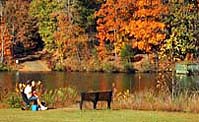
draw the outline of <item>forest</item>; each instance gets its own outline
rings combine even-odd
[[[165,70],[165,64],[171,64],[177,61],[197,61],[199,57],[199,0],[0,0],[0,63],[7,65],[14,65],[16,59],[24,57],[38,52],[42,52],[42,59],[47,60],[51,69],[59,71],[85,71],[120,72],[134,72],[137,70],[150,71],[157,68],[161,68]],[[146,57],[146,62],[136,63]]]

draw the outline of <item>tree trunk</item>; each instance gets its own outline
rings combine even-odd
[[[1,23],[0,21],[1,27],[1,59],[0,60],[2,64],[3,62],[3,60],[4,56],[3,58],[4,54],[4,47],[3,49],[4,45],[4,35],[5,29],[3,29],[2,21],[3,19],[3,8],[2,1],[0,2],[1,14],[0,12],[1,16],[0,14],[1,18]]]

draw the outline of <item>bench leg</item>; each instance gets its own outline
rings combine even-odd
[[[93,104],[93,109],[96,109],[97,105],[97,101],[94,101]]]
[[[83,102],[83,100],[81,100],[80,103],[80,110],[82,110]]]
[[[108,107],[108,109],[111,109],[111,101],[107,101]]]

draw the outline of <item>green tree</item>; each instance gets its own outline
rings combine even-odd
[[[99,9],[101,5],[104,1],[96,0],[77,0],[77,4],[76,5],[78,12],[80,16],[79,17],[78,24],[85,29],[86,32],[91,32],[89,33],[96,32],[96,23],[94,13],[99,10]]]
[[[126,45],[122,48],[121,53],[122,60],[124,60],[124,62],[131,62],[132,57],[133,59],[134,53],[131,45]]]
[[[39,32],[45,44],[45,48],[49,51],[53,51],[54,47],[55,49],[55,44],[53,36],[54,31],[55,33],[56,27],[56,18],[55,18],[51,16],[53,12],[56,12],[62,10],[66,4],[67,1],[65,0],[32,0],[30,7],[30,13],[32,16],[37,18],[39,26]]]
[[[170,59],[177,58],[184,59],[187,53],[197,53],[199,44],[198,42],[199,36],[199,29],[198,31],[199,25],[199,14],[197,8],[195,8],[194,4],[170,4],[169,12],[168,16],[165,16],[165,20],[164,20],[167,25],[167,38],[163,47],[162,46],[161,54],[164,56],[170,57]]]

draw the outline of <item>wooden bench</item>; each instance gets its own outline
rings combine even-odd
[[[93,108],[96,109],[97,103],[99,101],[107,101],[107,106],[109,110],[111,107],[112,97],[112,93],[114,92],[110,91],[95,91],[93,92],[82,92],[81,95],[80,108],[82,111],[82,106],[84,101],[89,101],[93,102]]]

